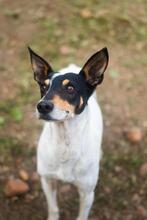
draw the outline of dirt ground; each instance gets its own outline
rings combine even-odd
[[[105,74],[105,79],[102,85],[97,89],[98,99],[103,112],[104,122],[103,155],[101,163],[100,179],[97,185],[94,204],[90,214],[90,220],[147,220],[147,169],[142,176],[141,172],[141,168],[147,161],[147,78],[146,74],[147,68],[147,0],[122,1],[110,0],[95,0],[87,1],[83,0],[71,1],[62,0],[60,1],[40,0],[31,1],[27,0],[23,1],[19,0],[0,0],[0,94],[0,220],[44,220],[47,216],[47,211],[46,202],[40,186],[39,180],[33,181],[31,177],[36,170],[36,148],[37,142],[42,126],[42,122],[38,121],[35,116],[35,105],[40,97],[39,90],[33,79],[27,49],[28,44],[38,53],[46,58],[57,70],[72,62],[82,66],[90,55],[105,46],[109,49],[110,58],[109,67]],[[59,183],[59,200],[61,220],[75,220],[78,212],[78,196],[75,188],[66,184]],[[4,187],[7,180],[12,177],[18,177],[20,169],[25,169],[29,175],[28,183],[30,187],[30,191],[25,195],[18,197],[7,198],[4,193]],[[138,128],[142,135],[141,140],[136,143],[132,143],[125,135],[126,131],[135,127]]]

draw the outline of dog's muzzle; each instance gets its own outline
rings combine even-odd
[[[38,112],[42,114],[47,114],[51,112],[53,110],[54,106],[52,102],[45,100],[43,100],[39,102],[37,106]]]

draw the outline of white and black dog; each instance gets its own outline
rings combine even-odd
[[[62,180],[74,184],[78,189],[80,197],[80,208],[78,220],[87,220],[94,198],[94,192],[98,178],[99,172],[99,166],[101,155],[101,144],[103,127],[102,116],[99,106],[96,101],[95,89],[103,80],[105,71],[108,64],[108,53],[107,48],[104,48],[93,55],[85,64],[82,69],[72,64],[56,73],[49,64],[41,57],[36,54],[29,48],[30,57],[35,79],[39,85],[41,93],[41,99],[37,105],[37,112],[39,119],[45,120],[45,124],[39,141],[37,153],[37,164],[38,172],[41,178],[42,187],[47,200],[49,213],[48,220],[59,220],[59,212],[56,199],[56,180]]]

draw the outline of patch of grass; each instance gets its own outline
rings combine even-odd
[[[0,140],[0,153],[4,155],[5,154],[12,154],[16,156],[21,155],[22,155],[22,146],[21,148],[17,139],[8,137],[9,138],[1,139]]]
[[[5,123],[5,117],[1,116],[0,116],[0,126],[3,126]]]
[[[21,107],[19,103],[14,101],[15,100],[7,100],[0,103],[0,111],[3,112],[11,121],[11,119],[16,122],[21,122],[23,118],[23,115]]]
[[[6,66],[2,64],[0,64],[0,71],[5,71],[6,70]]]
[[[127,67],[131,68],[129,67],[133,68],[143,66],[147,64],[146,61],[145,56],[145,54],[143,59],[143,56],[135,58],[134,57],[130,58],[126,59],[128,60],[123,61],[122,65],[123,64],[126,68]]]
[[[88,37],[90,43],[91,38],[92,36],[92,40],[99,40],[107,42],[116,43],[116,41],[120,43],[125,43],[125,44],[146,39],[146,17],[145,10],[142,9],[142,16],[139,16],[139,11],[137,16],[135,17],[130,13],[129,8],[131,9],[132,5],[127,1],[124,2],[124,4],[116,5],[113,8],[113,10],[109,10],[113,4],[111,0],[111,3],[105,2],[100,2],[95,4],[91,2],[84,4],[84,8],[88,8],[91,13],[90,17],[86,18],[81,15],[81,11],[83,8],[78,5],[77,9],[77,3],[73,4],[73,8],[69,10],[71,10],[68,15],[68,19],[64,18],[61,20],[62,24],[65,28],[69,27],[70,33],[67,37],[64,31],[64,38],[67,42],[69,36],[79,36],[77,44],[78,43]],[[82,5],[81,0],[79,5]],[[137,1],[136,6],[137,8]],[[76,26],[76,31],[75,29]]]
[[[10,115],[13,119],[14,120],[17,122],[19,122],[23,119],[23,115],[21,109],[17,106],[13,106],[15,107],[12,107],[10,111]]]
[[[124,152],[119,152],[119,156],[118,153],[112,154],[107,152],[107,153],[103,159],[103,166],[104,170],[111,171],[113,171],[114,167],[118,165],[125,168],[127,170],[131,172],[134,171],[139,168],[142,163],[143,163],[144,159],[144,157],[142,157],[143,152],[139,154],[137,150],[136,152],[135,148],[133,153],[132,154],[132,150],[130,154],[125,155]]]
[[[34,155],[35,154],[35,150],[33,149],[29,149],[24,146],[24,143],[19,143],[21,142],[17,139],[12,137],[7,137],[9,138],[0,138],[0,154],[7,158],[7,157],[11,156],[15,157],[20,156],[30,156],[30,157]]]
[[[131,157],[130,160],[130,167],[133,167],[133,169],[136,169],[140,167],[143,161],[140,155],[135,155]]]
[[[26,79],[22,80],[19,85],[19,95],[18,99],[20,106],[24,108],[24,104],[32,103],[38,101],[38,99],[40,96],[39,87],[36,81],[34,81],[33,76],[31,80],[31,81]]]
[[[19,19],[20,13],[18,10],[15,10],[5,9],[3,12],[5,16],[9,17],[16,20]]]
[[[109,76],[110,74],[111,78],[116,78],[121,74],[119,72],[113,69],[110,69],[109,72]]]

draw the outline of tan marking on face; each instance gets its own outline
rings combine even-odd
[[[49,78],[48,80],[47,78],[44,82],[46,86],[48,86],[50,82]]]
[[[84,102],[82,97],[80,97],[80,102],[79,107],[81,107],[82,106]]]
[[[53,104],[61,110],[72,112],[74,112],[74,106],[70,104],[65,100],[61,99],[58,95],[55,95],[52,100]]]
[[[67,79],[66,79],[62,81],[62,85],[64,86],[68,84],[70,81]]]

